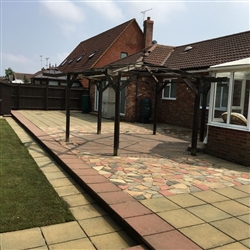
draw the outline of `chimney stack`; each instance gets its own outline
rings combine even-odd
[[[148,18],[144,21],[144,46],[145,48],[150,46],[152,45],[153,31],[153,25],[154,23],[151,19],[150,21],[150,17],[146,17]]]

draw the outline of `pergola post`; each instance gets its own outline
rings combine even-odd
[[[158,80],[156,81],[154,82],[156,82],[155,95],[155,101],[154,112],[154,116],[153,131],[153,135],[156,135],[157,125],[158,109],[158,90],[159,84]]]
[[[70,91],[71,87],[73,84],[78,74],[76,73],[74,74],[72,78],[71,79],[70,73],[67,74],[67,78],[66,95],[66,136],[65,141],[68,142],[69,142],[70,130]]]
[[[115,86],[115,115],[114,132],[114,148],[113,155],[116,156],[118,155],[119,145],[120,126],[120,73],[119,73],[116,79]]]
[[[97,83],[97,87],[99,92],[98,103],[98,119],[97,130],[97,134],[101,134],[101,130],[102,114],[102,103],[103,93],[103,89],[102,82],[98,82],[100,83]]]
[[[210,89],[211,84],[209,83],[205,83],[204,86],[204,88],[202,92],[202,110],[200,124],[200,141],[202,142],[204,141],[205,129],[206,112],[207,100],[207,95]]]
[[[201,92],[200,79],[197,79],[196,85],[197,91],[197,93],[195,93],[194,111],[193,120],[192,140],[191,145],[191,154],[195,156],[196,156],[197,152],[197,142],[198,134],[199,116],[200,98]]]
[[[68,142],[69,142],[70,126],[70,74],[67,74],[67,79],[66,96],[66,136],[65,141]]]

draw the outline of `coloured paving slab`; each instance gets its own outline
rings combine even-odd
[[[200,153],[195,158],[186,150],[190,141],[190,130],[163,124],[158,125],[157,135],[152,135],[152,124],[136,124],[121,122],[120,148],[118,157],[112,157],[113,133],[114,122],[103,119],[101,136],[96,134],[97,117],[72,111],[70,134],[70,142],[65,143],[65,113],[50,111],[21,111],[13,113],[20,119],[24,117],[44,132],[44,139],[48,135],[57,143],[52,146],[75,156],[87,170],[70,168],[74,176],[78,176],[88,189],[97,194],[96,198],[105,203],[104,207],[119,216],[125,221],[124,225],[150,247],[162,249],[167,246],[171,249],[191,249],[232,249],[236,246],[240,249],[248,249],[250,242],[249,220],[250,214],[249,201],[250,177],[248,168]],[[142,228],[149,228],[155,223],[154,231],[148,231]],[[74,159],[63,160],[67,163],[72,164]],[[231,225],[235,225],[231,230],[227,229]],[[148,226],[145,221],[152,221]],[[129,197],[133,198],[135,202],[130,201]],[[128,207],[124,207],[123,200]],[[131,211],[127,210],[131,205]],[[160,219],[161,223],[156,222]]]

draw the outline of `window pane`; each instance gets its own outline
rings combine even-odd
[[[177,84],[175,83],[171,83],[171,96],[169,97],[174,98],[176,98],[176,96]]]
[[[221,122],[225,121],[224,120],[222,117],[222,114],[227,111],[228,95],[229,85],[230,73],[228,72],[224,73],[219,73],[215,76],[218,77],[227,77],[229,81],[225,82],[221,82],[215,83],[215,97],[214,95],[215,100],[215,104],[213,108],[214,110],[214,115],[213,120]]]
[[[58,82],[56,81],[49,81],[49,85],[52,86],[58,86]]]
[[[171,96],[169,95],[170,89],[170,84],[164,88],[164,96],[165,98],[169,98]]]
[[[232,111],[231,114],[230,119],[230,123],[236,125],[247,126],[248,111],[249,95],[249,80],[250,82],[248,75],[249,72],[243,71],[239,72],[235,72],[234,76],[233,89]]]
[[[239,106],[237,107],[241,106],[241,102],[242,86],[242,80],[234,80],[234,85],[233,100],[233,106]]]

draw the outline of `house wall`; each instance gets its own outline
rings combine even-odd
[[[144,39],[143,34],[136,22],[132,22],[123,33],[106,52],[98,62],[93,66],[96,68],[102,67],[110,63],[118,60],[121,59],[121,52],[125,52],[129,55],[133,54],[138,51],[144,48]]]
[[[208,141],[206,148],[207,153],[217,157],[250,167],[250,132],[231,129],[212,126],[209,126]]]
[[[160,97],[158,118],[159,122],[163,122],[174,125],[179,126],[192,128],[193,119],[193,115],[194,105],[195,96],[192,90],[189,89],[186,84],[178,84],[177,89],[177,95],[176,100],[170,100],[162,99],[160,95]]]
[[[125,52],[129,55],[133,54],[138,51],[139,51],[144,48],[144,37],[142,32],[140,28],[137,24],[136,22],[133,22],[121,35],[117,40],[103,56],[98,62],[98,63],[93,66],[96,68],[103,67],[103,66],[115,61],[121,59],[121,52]],[[95,87],[93,84],[90,89],[91,103],[91,110],[94,110],[95,92]]]
[[[158,96],[158,112],[157,116],[158,118],[158,122],[171,124],[177,126],[192,128],[193,124],[193,120],[194,102],[195,96],[192,90],[189,89],[186,84],[178,84],[177,89],[177,96],[176,100],[170,100],[162,99],[162,95],[161,92]],[[132,83],[127,86],[126,99],[126,108],[125,121],[135,121],[139,122],[140,118],[141,100],[148,97],[151,101],[152,107],[152,111],[151,120],[155,119],[154,118],[154,108],[155,100],[154,93],[148,84],[140,82],[138,85],[138,90],[137,109],[136,106],[136,83]],[[206,122],[207,120],[208,111],[206,114]],[[137,115],[135,119],[135,111]],[[201,116],[201,109],[200,114]]]

